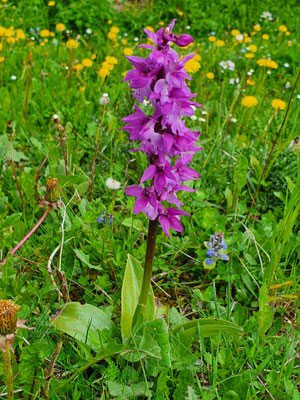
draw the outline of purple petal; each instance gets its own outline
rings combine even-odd
[[[133,210],[134,214],[137,214],[143,211],[147,205],[148,204],[148,200],[144,198],[138,198],[135,202],[134,208]]]
[[[159,221],[165,234],[169,237],[170,237],[169,233],[169,229],[170,225],[167,217],[163,216],[159,216]]]
[[[141,197],[144,191],[140,186],[136,185],[132,186],[125,188],[125,194],[130,196],[137,197]]]
[[[157,168],[156,167],[155,165],[150,165],[145,171],[140,181],[140,183],[142,183],[147,180],[151,179],[156,173]]]

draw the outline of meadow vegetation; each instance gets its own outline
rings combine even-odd
[[[252,400],[256,399],[299,400],[299,254],[300,162],[299,155],[300,69],[300,8],[297,1],[199,1],[195,0],[137,1],[81,0],[21,1],[1,0],[0,5],[0,205],[0,399],[97,399]],[[198,94],[192,100],[202,105],[184,116],[186,127],[200,135],[190,165],[201,177],[192,174],[184,184],[188,188],[164,199],[190,215],[166,214],[158,223],[152,277],[147,310],[138,312],[144,261],[147,247],[149,208],[137,207],[135,195],[125,189],[138,184],[149,165],[145,151],[134,151],[141,143],[131,140],[123,119],[136,112],[135,104],[151,119],[156,103],[142,96],[139,104],[136,91],[124,77],[133,68],[131,56],[148,57],[150,50],[140,44],[154,45],[151,34],[165,28],[176,18],[175,33],[193,36],[194,42],[180,43],[176,36],[170,48],[179,54],[179,61],[189,54],[195,54],[180,71],[190,75],[185,91]],[[173,171],[179,153],[171,156]]]

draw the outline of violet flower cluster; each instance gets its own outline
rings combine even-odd
[[[130,134],[130,140],[137,140],[141,142],[141,146],[133,151],[143,151],[147,156],[150,164],[141,177],[140,184],[147,182],[147,186],[134,185],[125,189],[126,194],[137,198],[133,210],[135,214],[142,212],[151,220],[158,218],[164,232],[168,237],[170,228],[182,233],[183,228],[180,222],[180,216],[190,214],[180,209],[183,204],[177,197],[177,191],[196,191],[181,183],[190,180],[196,180],[200,175],[194,170],[188,166],[195,152],[201,150],[195,143],[200,132],[193,132],[186,125],[182,117],[194,115],[193,106],[202,107],[199,103],[189,100],[197,95],[192,94],[185,81],[191,79],[184,69],[184,64],[196,54],[189,55],[180,59],[176,51],[170,47],[170,41],[181,47],[189,45],[194,39],[188,34],[179,35],[173,34],[172,30],[176,20],[173,20],[170,25],[154,33],[146,29],[143,30],[156,45],[141,45],[141,47],[152,50],[148,57],[126,56],[133,65],[135,69],[129,70],[123,81],[130,81],[130,88],[135,89],[134,97],[141,103],[145,99],[150,100],[154,108],[153,115],[146,115],[139,106],[135,106],[136,112],[122,120],[127,123],[124,127]],[[166,202],[176,207],[165,207]]]
[[[216,264],[217,260],[220,259],[224,261],[228,261],[229,259],[228,255],[226,253],[227,246],[226,242],[224,238],[224,234],[221,230],[221,232],[217,232],[216,231],[214,235],[211,235],[210,240],[209,242],[205,242],[205,245],[208,250],[206,253],[209,258],[204,259],[204,267],[208,269],[213,269]]]

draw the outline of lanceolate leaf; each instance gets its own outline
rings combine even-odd
[[[138,303],[138,299],[140,294],[143,276],[143,268],[140,264],[135,258],[128,254],[127,263],[123,283],[121,297],[121,327],[122,337],[125,338],[129,336],[131,332],[132,328],[132,322],[136,307]],[[155,317],[155,301],[152,289],[151,287],[149,294],[146,311],[146,320],[149,321],[153,320]]]
[[[231,335],[243,335],[245,334],[242,328],[235,324],[229,321],[218,319],[211,319],[206,319],[193,320],[177,325],[173,327],[172,332],[174,334],[178,333],[182,328],[185,335],[194,341],[198,340],[200,335],[205,338],[217,335],[220,333]]]
[[[99,348],[103,347],[103,338],[101,338],[101,333],[106,330],[110,337],[115,337],[120,335],[114,323],[110,319],[103,311],[96,307],[88,304],[82,305],[79,303],[75,302],[73,303],[68,303],[59,316],[53,320],[53,325],[56,329],[61,331],[80,341],[89,345],[95,350],[99,350]]]

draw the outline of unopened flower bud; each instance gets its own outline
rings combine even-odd
[[[53,203],[57,201],[59,197],[58,180],[54,178],[49,178],[47,182],[46,193],[45,197],[47,201]]]
[[[0,335],[7,335],[12,334],[16,331],[17,327],[17,315],[19,308],[20,307],[13,302],[14,301],[8,300],[0,300]]]

